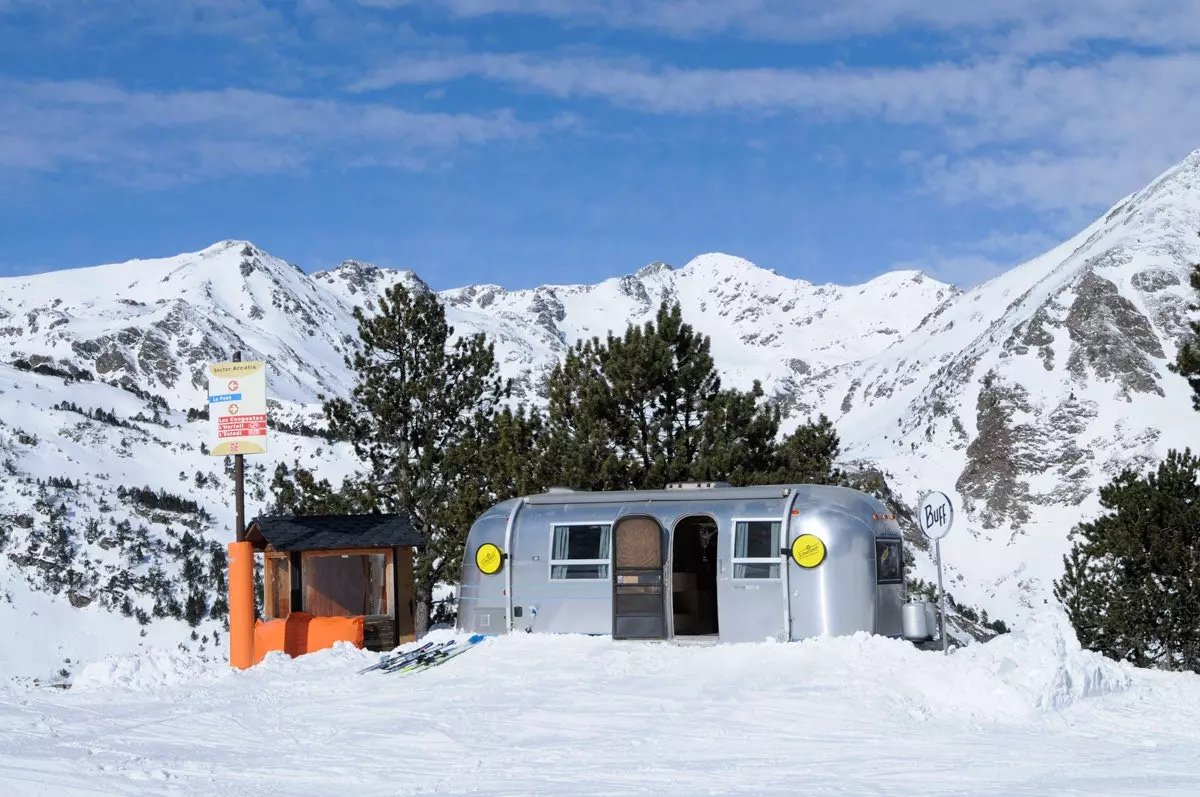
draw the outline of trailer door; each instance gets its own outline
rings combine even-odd
[[[664,639],[666,635],[664,577],[665,556],[664,529],[656,519],[646,516],[627,516],[619,519],[614,527],[613,540],[614,577],[613,582],[613,638],[618,639]]]

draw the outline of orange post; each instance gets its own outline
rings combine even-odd
[[[230,666],[244,670],[254,664],[254,630],[255,612],[253,583],[254,555],[252,543],[244,541],[229,543],[227,548],[229,605],[229,622]]]

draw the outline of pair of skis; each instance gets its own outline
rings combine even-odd
[[[404,663],[383,668],[385,672],[409,673],[426,670],[444,663],[448,660],[467,651],[474,645],[483,640],[487,636],[480,634],[471,636],[464,644],[459,644],[454,640],[430,650],[420,652],[416,656]]]
[[[451,640],[440,643],[425,643],[416,649],[396,654],[385,654],[378,663],[359,671],[360,674],[374,670],[380,670],[387,673],[420,671],[442,664],[447,660],[461,654],[487,637],[482,634],[477,634],[472,636],[461,645],[457,644],[459,640]]]
[[[358,671],[358,675],[364,673],[384,668],[396,663],[408,660],[423,652],[432,649],[436,644],[432,642],[426,642],[417,648],[407,651],[386,653],[382,654],[379,661],[372,665]],[[438,646],[446,644],[444,643],[438,643]]]

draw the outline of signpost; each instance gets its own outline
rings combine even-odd
[[[232,361],[208,365],[209,390],[210,452],[213,456],[235,455],[235,473],[236,541],[229,544],[227,557],[229,568],[230,662],[232,666],[244,669],[250,666],[253,658],[254,601],[253,596],[253,550],[246,538],[244,502],[244,455],[267,453],[266,371],[264,361],[241,361],[240,352],[235,352]]]
[[[230,362],[217,363],[208,365],[211,456],[235,455],[236,540],[241,542],[245,536],[244,497],[244,454],[259,454],[267,452],[267,419],[265,361],[241,361],[239,351]]]
[[[942,640],[943,653],[948,653],[948,641],[946,631],[945,608],[945,595],[942,576],[942,563],[940,551],[940,540],[947,535],[953,525],[954,513],[952,504],[948,496],[940,492],[929,492],[922,497],[918,506],[918,526],[924,534],[935,542],[935,549],[940,607],[940,633]]]

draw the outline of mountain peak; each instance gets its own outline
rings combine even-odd
[[[354,259],[347,259],[332,269],[314,272],[311,276],[313,280],[333,289],[353,305],[365,300],[369,303],[371,299],[383,293],[389,288],[397,283],[405,285],[409,290],[421,293],[432,292],[432,288],[412,270],[402,270],[380,267],[374,264]]]
[[[654,261],[640,268],[635,274],[636,278],[644,278],[659,274],[674,271],[673,267],[664,261]]]
[[[233,249],[238,249],[247,250],[248,257],[263,254],[261,250],[248,240],[238,239],[226,239],[214,243],[195,253],[201,256],[211,256],[221,254]]]
[[[682,271],[710,270],[716,272],[747,272],[777,275],[776,270],[766,268],[741,257],[719,252],[711,252],[696,256],[683,267]]]

